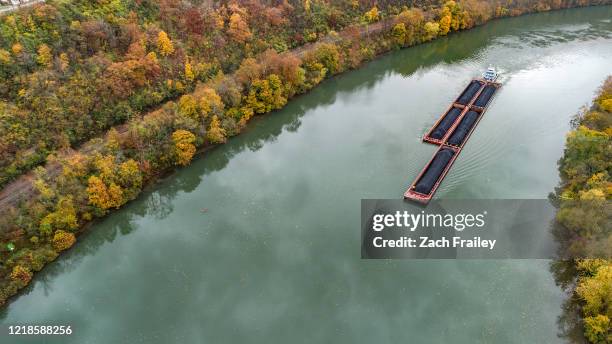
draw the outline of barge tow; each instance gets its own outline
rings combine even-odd
[[[502,85],[496,81],[498,74],[492,67],[484,73],[482,78],[477,78],[472,80],[457,99],[450,105],[446,111],[423,137],[423,141],[440,146],[432,158],[425,166],[404,194],[404,198],[425,204],[429,202],[433,196],[472,133],[484,114],[493,97]]]

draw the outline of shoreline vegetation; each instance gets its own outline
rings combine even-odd
[[[320,1],[283,2],[271,8],[256,1],[222,2],[214,7],[206,7],[199,1],[50,1],[0,17],[0,75],[4,80],[0,87],[0,182],[5,197],[0,199],[0,306],[30,283],[34,273],[72,246],[87,224],[136,198],[145,186],[175,167],[188,165],[197,151],[223,143],[243,130],[251,118],[282,108],[288,100],[313,88],[326,78],[357,67],[383,53],[427,42],[450,33],[481,25],[492,19],[557,9],[612,3],[608,0],[513,0],[418,1],[412,2],[413,7],[352,1],[342,6]]]
[[[561,256],[580,257],[605,257],[609,259],[571,259],[555,261],[551,267],[558,284],[569,293],[570,298],[564,308],[576,313],[574,317],[566,316],[561,322],[562,331],[574,342],[580,342],[585,338],[591,343],[597,344],[612,343],[612,262],[609,258],[612,252],[612,208],[611,204],[612,192],[612,76],[609,76],[598,92],[590,108],[577,115],[572,124],[575,128],[567,135],[565,152],[559,163],[561,183],[551,198],[558,208],[555,227],[553,233],[560,244]]]

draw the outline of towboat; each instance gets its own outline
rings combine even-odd
[[[494,68],[493,67],[489,67],[483,74],[483,77],[486,81],[491,82],[495,82],[498,76],[498,74]]]

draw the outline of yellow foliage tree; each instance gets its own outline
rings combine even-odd
[[[397,23],[393,28],[392,33],[396,42],[400,45],[404,45],[405,43],[405,39],[407,31],[404,23]]]
[[[41,178],[37,178],[34,182],[34,186],[36,189],[40,194],[41,198],[45,200],[49,200],[55,196],[55,193],[53,189]]]
[[[17,281],[24,286],[28,284],[32,278],[32,272],[27,268],[20,265],[15,265],[17,266],[14,266],[12,271],[10,275],[11,280],[16,281]]]
[[[184,70],[185,78],[190,81],[193,81],[195,78],[195,74],[193,70],[193,68],[190,62],[186,62],[185,65]]]
[[[595,316],[598,314],[612,314],[612,264],[608,265],[603,265],[597,268],[596,273],[591,277],[583,278],[579,283],[576,289],[576,292],[585,303],[583,310],[586,316]]]
[[[76,241],[75,234],[61,230],[59,230],[54,233],[52,244],[56,251],[60,252],[65,250],[73,246]]]
[[[199,118],[198,104],[192,95],[187,94],[182,96],[179,100],[178,106],[179,114],[197,121]]]
[[[123,191],[121,187],[113,182],[108,188],[109,202],[109,208],[111,207],[118,208],[125,203],[125,200],[123,196]]]
[[[437,36],[439,32],[439,23],[428,22],[424,24],[425,33],[424,40],[427,41],[431,40],[437,37]]]
[[[215,114],[212,118],[209,128],[207,132],[207,139],[212,143],[222,143],[226,142],[226,131],[221,126],[217,116]]]
[[[95,176],[91,176],[88,180],[88,186],[87,190],[89,202],[90,204],[103,210],[110,209],[110,197],[108,191],[108,189],[103,181],[99,177]]]
[[[234,12],[230,17],[228,32],[233,39],[238,42],[244,43],[252,37],[252,34],[247,24],[243,19],[240,14]]]
[[[164,30],[163,32],[163,30],[158,33],[157,43],[158,49],[160,53],[162,56],[166,56],[170,55],[174,53],[174,47],[172,42]]]
[[[4,64],[7,65],[11,63],[13,61],[9,52],[3,49],[0,49],[0,64]]]
[[[441,18],[439,22],[439,35],[447,35],[450,30],[451,24],[451,17],[450,15],[446,15]]]
[[[142,186],[143,177],[137,162],[133,159],[129,159],[128,161],[122,163],[119,168],[119,172],[118,176],[119,182],[123,187],[135,191],[135,192],[139,191]]]
[[[20,43],[16,43],[12,45],[11,49],[14,55],[20,55],[23,51],[23,47]]]
[[[379,20],[379,12],[376,6],[375,6],[372,8],[364,14],[364,18],[366,22],[371,23],[375,22]]]
[[[184,166],[188,165],[192,159],[196,151],[196,148],[194,144],[195,140],[195,135],[187,130],[176,130],[172,135],[172,139],[174,143],[175,147],[175,152],[177,156],[177,164]]]
[[[52,59],[52,53],[50,47],[45,44],[43,44],[39,46],[36,59],[38,63],[39,64],[43,66],[49,67],[51,65]]]
[[[157,65],[159,63],[156,52],[151,51],[153,52],[149,52],[146,56],[146,58],[150,61],[155,65]]]
[[[201,96],[199,103],[200,109],[203,117],[206,118],[211,115],[221,115],[224,109],[224,104],[221,98],[213,88],[206,87],[197,93]]]
[[[96,169],[100,172],[99,175],[102,180],[107,184],[108,184],[114,180],[115,176],[116,165],[114,156],[109,154],[104,156],[97,156],[94,162]]]
[[[609,317],[600,313],[599,315],[590,317],[586,317],[584,320],[585,336],[591,343],[599,344],[612,343],[612,334],[610,334],[611,325]]]
[[[69,56],[65,53],[61,53],[59,57],[60,61],[60,69],[63,71],[67,70],[68,66],[69,68],[70,61]]]

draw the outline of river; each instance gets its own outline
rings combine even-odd
[[[592,99],[595,91],[612,69],[612,6],[553,12],[501,20],[424,45],[387,54],[357,70],[326,81],[310,93],[291,101],[285,109],[253,120],[246,131],[153,186],[138,199],[92,226],[75,247],[40,272],[26,291],[0,312],[1,343],[40,343],[41,337],[8,337],[3,329],[12,324],[72,325],[72,336],[45,338],[46,343],[412,343],[561,343],[557,322],[565,296],[555,283],[546,260],[360,260],[360,198],[399,198],[436,149],[419,139],[469,81],[491,64],[501,70],[503,86],[439,190],[437,198],[545,198],[559,182],[557,167],[572,116]]]

